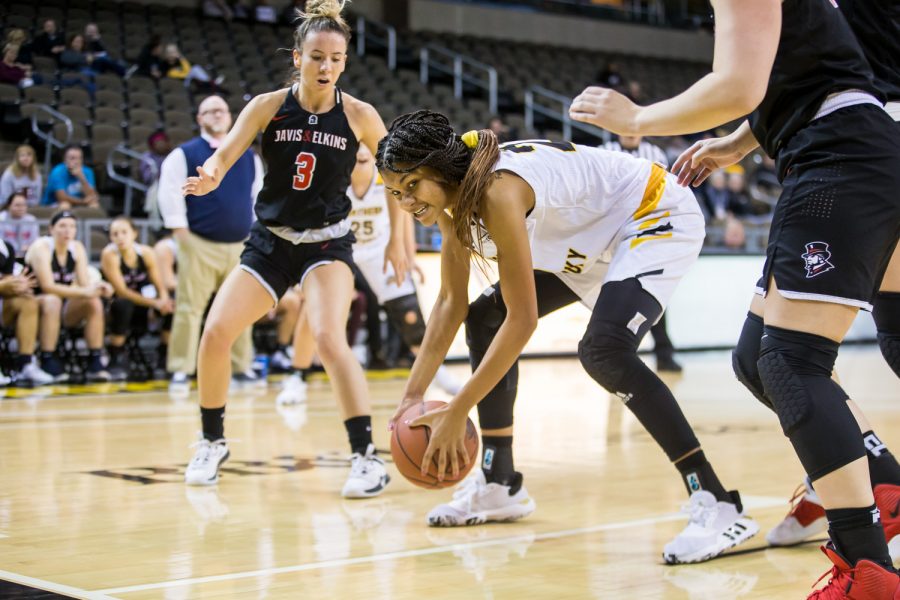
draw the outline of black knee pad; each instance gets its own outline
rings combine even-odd
[[[762,403],[774,411],[774,406],[766,396],[757,365],[759,358],[761,340],[763,333],[763,319],[755,314],[748,312],[737,344],[732,353],[732,366],[737,379]]]
[[[805,469],[813,481],[864,456],[865,450],[857,423],[847,404],[848,396],[831,376],[839,344],[824,337],[765,325],[758,365],[766,396],[771,400],[785,434],[791,441]]]
[[[392,325],[397,330],[405,344],[410,348],[420,346],[424,337],[426,327],[416,294],[409,295],[386,301],[383,306]]]
[[[471,352],[482,354],[486,352],[506,317],[507,311],[500,289],[495,286],[488,289],[469,305],[468,312],[465,322],[466,340]]]
[[[606,390],[619,395],[627,391],[623,386],[629,377],[634,373],[638,363],[642,364],[636,353],[641,340],[662,313],[662,308],[652,295],[645,291],[637,279],[629,280],[605,283],[595,306],[585,334],[579,343],[578,354],[584,369]]]
[[[890,292],[877,293],[875,300],[873,314],[877,329],[877,337],[882,354],[888,364],[897,376],[900,377],[900,293]]]

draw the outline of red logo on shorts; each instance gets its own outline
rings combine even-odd
[[[831,256],[828,243],[818,241],[805,244],[806,251],[802,256],[805,262],[806,273],[806,278],[812,278],[819,275],[834,269],[835,267],[829,260]]]

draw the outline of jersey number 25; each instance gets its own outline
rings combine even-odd
[[[295,161],[296,169],[296,173],[293,177],[293,189],[301,191],[308,189],[311,185],[316,163],[316,156],[307,152],[299,153]]]

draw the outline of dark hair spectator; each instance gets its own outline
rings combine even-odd
[[[141,75],[158,79],[164,74],[162,64],[162,55],[163,47],[161,35],[154,34],[142,48],[137,61],[137,73]]]
[[[28,212],[28,205],[26,199],[26,192],[18,189],[9,195],[0,212],[0,239],[10,243],[18,256],[23,256],[31,244],[39,235],[39,228],[36,218]]]
[[[43,23],[42,32],[36,36],[32,44],[32,50],[34,54],[58,59],[60,55],[66,48],[66,43],[63,33],[57,29],[56,23],[54,19],[46,19]]]
[[[59,56],[60,69],[74,71],[90,74],[90,64],[89,57],[85,50],[85,40],[82,34],[77,33],[70,36],[65,49]]]
[[[496,135],[498,142],[502,143],[518,139],[518,131],[508,125],[503,121],[502,117],[498,115],[493,115],[486,126]]]
[[[42,204],[51,206],[56,205],[63,209],[76,206],[98,207],[99,202],[93,169],[83,164],[83,152],[80,146],[70,145],[63,149],[63,162],[55,166],[50,173],[46,190]]]
[[[597,75],[597,79],[600,84],[605,87],[617,89],[622,89],[626,85],[626,81],[617,62],[613,61],[608,61],[604,67]]]
[[[101,38],[100,32],[96,23],[88,23],[85,27],[84,33],[85,47],[90,65],[91,69],[96,72],[100,73],[111,71],[121,76],[125,76],[127,69],[127,64],[110,56]]]

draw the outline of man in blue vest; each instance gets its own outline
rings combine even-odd
[[[253,219],[253,206],[257,194],[262,187],[263,167],[260,159],[251,149],[238,159],[216,191],[204,196],[182,196],[182,186],[189,174],[194,174],[225,138],[232,124],[232,117],[227,103],[220,96],[209,96],[198,107],[197,121],[202,133],[173,150],[162,163],[159,182],[158,203],[165,227],[172,230],[178,245],[177,260],[178,274],[175,300],[176,306],[168,351],[167,370],[172,374],[169,389],[173,395],[184,395],[191,389],[187,376],[195,372],[202,317],[211,297],[231,270],[237,265]],[[234,344],[231,356],[235,382],[252,383],[259,382],[251,369],[252,353],[251,332],[249,328]]]

